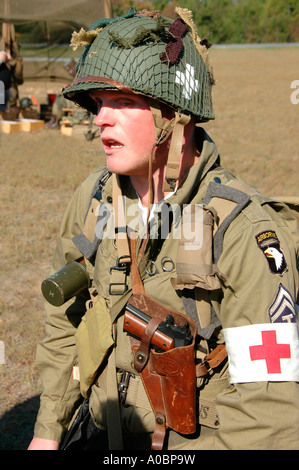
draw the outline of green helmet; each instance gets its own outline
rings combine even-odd
[[[78,63],[74,81],[62,91],[64,96],[96,115],[97,109],[89,94],[90,90],[99,89],[118,90],[143,94],[148,98],[153,115],[156,131],[157,140],[155,148],[172,133],[163,191],[172,191],[178,178],[184,128],[193,116],[196,122],[205,122],[214,118],[211,94],[211,89],[214,82],[212,70],[208,62],[207,41],[199,38],[190,10],[176,7],[178,18],[174,21],[164,17],[157,11],[152,12],[144,11],[138,13],[132,8],[124,17],[98,20],[87,32],[83,29],[73,35],[71,45],[75,48],[85,45],[85,49]],[[163,118],[160,105],[161,101],[174,109],[174,118],[170,121]]]
[[[178,112],[194,116],[197,122],[204,122],[214,118],[211,95],[211,90],[213,82],[213,74],[208,62],[206,42],[198,37],[191,12],[182,8],[177,8],[178,18],[174,21],[164,17],[158,12],[149,12],[145,11],[137,13],[132,7],[128,14],[121,17],[100,20],[93,24],[89,30],[73,34],[72,44],[75,48],[81,45],[85,45],[85,49],[78,63],[76,77],[72,83],[62,91],[64,96],[90,111],[96,113],[95,105],[87,93],[93,89],[128,89],[164,103],[174,108]]]

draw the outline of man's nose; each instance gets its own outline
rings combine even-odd
[[[110,126],[114,125],[114,115],[113,110],[111,107],[102,105],[100,109],[99,109],[96,117],[94,121],[94,123],[98,126],[102,128],[103,127]]]

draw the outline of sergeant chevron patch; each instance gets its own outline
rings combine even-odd
[[[296,323],[296,316],[295,303],[289,291],[280,283],[275,299],[268,311],[271,323]]]
[[[286,271],[287,267],[284,255],[280,248],[280,243],[275,231],[271,230],[267,230],[256,235],[256,241],[258,246],[263,252],[266,258],[271,272],[275,274],[279,274],[282,275]]]

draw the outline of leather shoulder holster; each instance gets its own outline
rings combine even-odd
[[[196,382],[195,353],[194,348],[197,331],[195,323],[188,316],[164,306],[146,294],[140,278],[135,253],[135,240],[130,240],[132,262],[131,266],[133,293],[129,303],[151,316],[152,320],[148,324],[140,341],[131,337],[132,348],[134,355],[134,367],[140,374],[155,416],[155,427],[152,442],[152,449],[162,450],[167,428],[170,428],[182,434],[193,434],[196,429],[196,413],[195,409],[196,397]],[[151,339],[159,324],[164,321],[169,314],[173,315],[174,321],[177,325],[183,326],[188,322],[193,340],[190,345],[176,348],[163,352],[157,352],[150,347]]]

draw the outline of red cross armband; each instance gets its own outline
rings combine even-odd
[[[261,324],[257,324],[223,329],[229,360],[230,383],[240,383],[262,381],[290,381],[299,382],[299,340],[297,323],[291,323]]]

